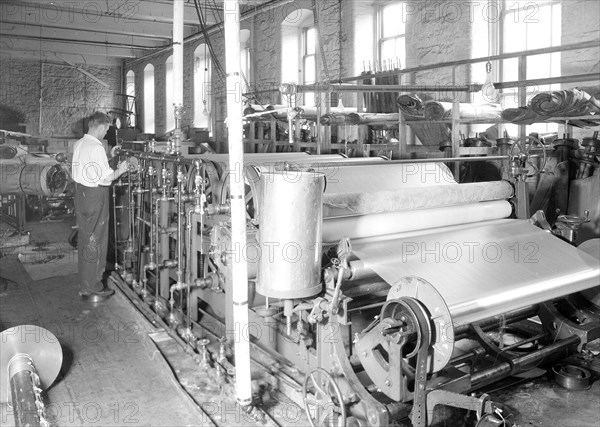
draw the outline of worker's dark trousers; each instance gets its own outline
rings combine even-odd
[[[75,206],[78,229],[78,275],[79,283],[82,292],[95,292],[103,289],[102,277],[106,263],[108,244],[109,220],[109,187],[87,187],[76,183]]]

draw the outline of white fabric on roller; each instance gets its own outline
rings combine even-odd
[[[598,260],[549,233],[543,231],[526,221],[516,220],[500,220],[452,230],[443,229],[434,234],[430,232],[401,239],[362,243],[353,243],[353,252],[371,269],[392,286],[404,277],[413,276],[422,278],[434,286],[442,296],[451,313],[454,325],[470,323],[513,310],[591,288],[597,284],[600,271]],[[431,312],[435,312],[434,307],[428,307]]]
[[[359,165],[348,167],[343,166],[339,167],[332,165],[329,171],[324,172],[326,177],[326,187],[325,194],[344,193],[365,193],[386,190],[390,191],[416,187],[456,184],[454,177],[448,168],[442,163],[421,163],[389,164],[383,163],[376,165]]]
[[[323,221],[323,242],[335,242],[344,237],[354,239],[435,228],[505,218],[511,214],[512,208],[509,202],[502,200],[498,201],[484,202],[474,204],[410,211],[334,218],[328,218]]]
[[[413,187],[395,191],[376,191],[365,193],[348,193],[326,194],[323,200],[325,218],[382,213],[435,208],[468,204],[496,200],[501,200],[511,198],[514,192],[512,185],[507,181],[490,182],[432,186],[424,187]]]

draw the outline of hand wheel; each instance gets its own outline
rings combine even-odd
[[[302,394],[305,410],[311,427],[330,426],[345,427],[347,418],[345,405],[341,391],[339,387],[331,375],[324,368],[316,368],[310,374],[305,377],[302,390]],[[309,389],[313,390],[314,397],[309,397]],[[312,407],[315,411],[310,411]]]
[[[532,168],[533,172],[528,173],[526,177],[533,177],[539,175],[545,167],[547,160],[547,154],[546,147],[543,142],[536,138],[531,136],[527,136],[522,138],[517,139],[511,147],[509,155],[512,159],[517,158],[521,163],[524,168],[528,165]],[[530,153],[533,147],[541,149],[542,153],[542,160],[539,167],[530,159],[531,155]],[[530,172],[528,168],[526,172]]]

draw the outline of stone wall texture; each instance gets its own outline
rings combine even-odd
[[[109,85],[107,89],[75,68],[58,64],[44,63],[42,68],[41,62],[19,59],[0,61],[0,104],[8,105],[25,113],[27,120],[27,133],[49,138],[68,139],[81,137],[85,131],[83,119],[95,111],[108,111],[123,108],[124,100],[119,96],[121,83],[121,67],[82,66],[83,69]]]
[[[133,61],[125,61],[122,67],[83,66],[86,70],[110,84],[109,91],[75,69],[54,65],[44,65],[44,83],[41,91],[41,66],[39,62],[3,58],[0,62],[0,103],[9,105],[27,114],[29,132],[37,134],[40,117],[40,90],[42,95],[42,135],[59,138],[79,136],[82,131],[81,119],[96,109],[107,111],[115,107],[122,108],[123,101],[116,94],[122,91],[120,87],[123,74],[132,69],[136,76],[138,123],[143,125],[143,68],[150,63],[155,66],[155,135],[162,136],[171,129],[165,129],[166,115],[173,113],[166,104],[165,60],[172,53],[167,51]],[[406,67],[422,66],[471,57],[474,45],[485,37],[486,20],[495,18],[493,12],[486,8],[487,1],[459,2],[442,2],[434,0],[407,1],[405,17],[407,48]],[[378,6],[383,0],[318,0],[316,4],[325,63],[318,71],[320,78],[333,80],[359,74],[373,57],[376,49],[375,19]],[[282,58],[281,25],[286,17],[302,10],[312,10],[312,0],[295,0],[252,15],[240,24],[250,30],[251,84],[260,91],[259,100],[266,104],[280,102],[278,87],[281,82]],[[562,4],[562,44],[599,39],[600,2],[596,0],[564,0]],[[222,150],[226,145],[226,94],[224,77],[216,73],[216,60],[225,68],[225,50],[222,30],[211,34],[211,41],[217,56],[212,65],[211,115],[213,120],[213,136]],[[471,67],[460,66],[455,69],[443,68],[415,73],[404,77],[405,82],[433,84],[468,83],[472,80]],[[562,75],[600,72],[600,47],[562,54]],[[193,125],[193,90],[194,50],[203,40],[186,43],[184,50],[184,104],[188,111],[183,120],[184,127]],[[344,105],[355,105],[356,95],[345,94]],[[450,99],[452,94],[434,95],[439,99]]]

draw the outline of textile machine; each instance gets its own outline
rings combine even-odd
[[[254,366],[266,365],[261,355],[271,359],[269,371],[277,380],[277,387],[302,403],[312,425],[384,426],[408,417],[416,427],[431,423],[436,404],[474,410],[478,417],[502,425],[490,396],[478,392],[496,381],[582,351],[588,342],[600,337],[599,256],[593,240],[578,249],[575,234],[562,232],[566,227],[574,230],[587,219],[571,216],[552,227],[541,212],[529,219],[527,181],[535,141],[528,136],[505,160],[506,180],[482,183],[458,184],[444,163],[433,161],[392,161],[381,158],[348,159],[338,155],[316,156],[301,153],[245,155],[245,165],[229,165],[225,155],[185,155],[144,151],[123,151],[119,154],[130,161],[130,173],[114,186],[118,271],[113,281],[141,299],[197,359],[201,368],[213,367],[225,374],[235,361],[230,349],[236,327],[252,341]],[[246,184],[247,248],[232,248],[228,185],[229,179],[244,179]],[[238,325],[233,320],[231,265],[246,262],[249,276],[249,325]]]

